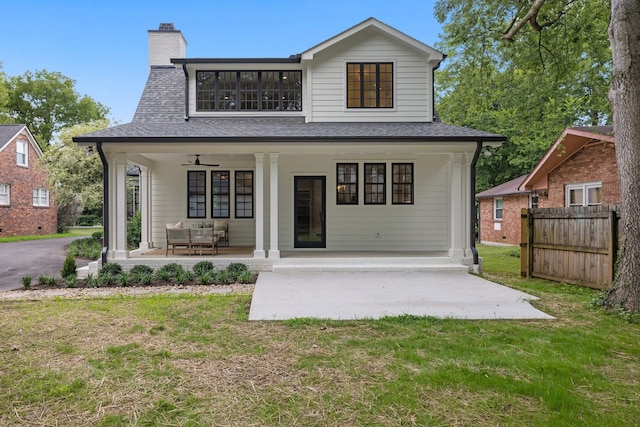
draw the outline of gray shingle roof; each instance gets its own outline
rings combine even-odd
[[[23,124],[12,124],[10,125],[0,125],[0,147],[7,143],[13,137],[26,126]]]
[[[519,177],[494,187],[477,194],[476,193],[476,198],[483,198],[490,197],[503,196],[517,194],[526,194],[530,191],[520,191],[519,187],[528,175],[524,175]]]
[[[372,140],[471,141],[505,141],[504,136],[462,127],[447,125],[440,122],[332,122],[328,123],[322,122],[305,123],[304,118],[299,116],[288,116],[257,118],[200,118],[192,117],[185,121],[185,91],[184,74],[181,69],[170,67],[152,67],[145,87],[132,122],[73,138],[77,142],[167,142],[189,140],[194,142],[237,141],[293,141],[297,142],[329,140]]]

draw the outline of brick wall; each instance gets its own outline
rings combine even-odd
[[[544,208],[565,206],[565,185],[602,181],[602,204],[607,205],[620,205],[620,195],[615,150],[614,144],[608,143],[598,143],[583,148],[556,169],[549,174],[548,181],[548,197],[541,197],[539,201],[539,207]]]
[[[10,184],[10,206],[0,205],[0,237],[46,234],[52,234],[56,232],[56,210],[52,194],[50,193],[50,207],[33,207],[33,188],[48,188],[46,172],[39,162],[37,153],[25,135],[21,134],[0,152],[0,183]],[[16,164],[16,140],[27,142],[29,148],[28,157],[28,167],[21,167]]]
[[[494,198],[486,198],[480,199],[480,224],[479,237],[481,242],[489,242],[511,244],[516,245],[520,243],[520,213],[522,208],[528,208],[529,204],[529,194],[523,194],[519,195],[510,195],[502,197],[503,201],[503,220],[494,220],[493,206]],[[499,230],[496,230],[496,224],[499,224]]]

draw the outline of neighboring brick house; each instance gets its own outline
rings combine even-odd
[[[46,171],[40,164],[40,159],[43,153],[33,136],[25,125],[0,125],[0,237],[45,234],[52,234],[56,232],[57,214],[51,193],[49,189]]]
[[[525,175],[475,195],[479,202],[479,242],[484,243],[493,243],[520,244],[520,215],[521,209],[530,207],[535,201],[529,191],[520,191],[519,187],[527,176]]]
[[[595,127],[574,127],[565,129],[561,135],[519,187],[523,191],[530,191],[539,196],[539,208],[545,208],[571,206],[605,205],[619,205],[620,197],[613,130],[613,126],[597,126]]]
[[[618,205],[620,201],[613,126],[598,126],[596,127],[577,127],[567,128],[550,148],[529,175],[518,178],[476,195],[480,203],[480,221],[479,240],[484,243],[488,242],[518,244],[520,240],[520,213],[522,208],[533,207],[545,208],[594,205]]]

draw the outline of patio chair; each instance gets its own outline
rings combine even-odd
[[[215,234],[218,239],[218,242],[223,241],[225,242],[225,246],[229,246],[229,220],[214,220],[213,230]]]
[[[203,251],[211,251],[211,254],[217,253],[217,239],[212,228],[190,228],[190,252],[198,251],[201,256]]]
[[[190,256],[190,248],[191,246],[189,229],[179,228],[172,228],[166,227],[166,238],[167,240],[165,256],[168,256],[168,251],[171,246],[172,254],[175,254],[175,248],[186,248]]]

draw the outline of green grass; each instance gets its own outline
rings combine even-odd
[[[34,240],[51,239],[67,237],[85,236],[89,236],[93,233],[100,230],[101,232],[102,228],[85,227],[79,228],[81,227],[75,228],[70,228],[67,233],[61,233],[46,235],[17,236],[13,237],[4,237],[0,238],[0,243]]]
[[[485,268],[484,276],[539,296],[536,307],[555,316],[557,320],[470,321],[409,316],[360,321],[334,321],[299,319],[283,322],[248,322],[250,295],[118,297],[99,299],[0,302],[0,425],[193,426],[228,425],[291,426],[422,425],[431,426],[634,426],[640,421],[640,326],[594,308],[590,303],[597,291],[553,282],[519,278],[519,260],[507,248],[479,247]]]

